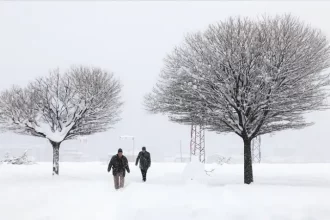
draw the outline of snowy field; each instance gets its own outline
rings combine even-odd
[[[194,179],[195,181],[187,180],[187,175],[183,175],[185,164],[161,163],[153,163],[149,173],[147,183],[142,183],[139,170],[131,164],[131,173],[127,175],[125,187],[122,191],[114,191],[112,176],[106,172],[107,165],[99,163],[60,163],[60,177],[51,177],[51,163],[39,163],[41,164],[28,166],[0,165],[0,220],[7,220],[124,220],[185,220],[196,219],[201,220],[212,219],[227,220],[330,220],[330,164],[258,164],[254,166],[255,178],[255,183],[248,186],[242,184],[243,178],[243,165],[225,165],[218,167],[210,176],[204,175]]]

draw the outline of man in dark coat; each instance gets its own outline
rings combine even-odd
[[[126,172],[126,170],[129,174],[130,172],[128,161],[127,159],[123,154],[122,148],[121,150],[119,147],[118,152],[118,154],[117,154],[112,157],[108,166],[108,171],[109,173],[112,167],[112,171],[114,178],[114,185],[116,190],[117,190],[124,187],[125,176]]]
[[[136,160],[136,166],[137,166],[139,162],[140,164],[139,166],[142,174],[142,178],[145,183],[146,180],[146,176],[149,166],[150,168],[151,162],[151,158],[150,153],[146,151],[146,147],[142,147],[142,150],[139,154]]]

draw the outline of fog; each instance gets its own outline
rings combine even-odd
[[[169,122],[166,116],[149,114],[142,108],[143,96],[150,91],[155,84],[159,73],[163,65],[163,58],[182,42],[186,33],[205,29],[209,24],[226,19],[230,16],[243,16],[256,17],[266,14],[270,15],[290,13],[315,27],[320,28],[330,37],[330,27],[328,23],[330,3],[326,2],[259,2],[139,2],[0,2],[0,71],[1,77],[0,86],[2,90],[10,87],[14,84],[23,86],[37,77],[47,75],[50,69],[59,68],[63,71],[73,65],[83,65],[94,66],[114,72],[123,84],[122,98],[125,103],[123,108],[122,119],[113,130],[89,136],[86,144],[75,141],[64,142],[61,148],[61,155],[65,150],[77,149],[83,153],[88,160],[98,160],[116,152],[120,146],[129,155],[133,145],[132,140],[120,140],[120,135],[130,135],[135,137],[135,152],[145,145],[155,161],[180,154],[180,142],[181,140],[183,154],[189,153],[190,127]],[[329,161],[328,136],[328,126],[330,122],[330,111],[308,114],[309,121],[316,122],[314,126],[299,131],[286,131],[262,137],[262,158],[285,158],[289,161],[320,162]],[[43,160],[51,160],[51,145],[44,139],[8,133],[2,133],[0,137],[0,158],[7,151],[19,152],[26,148],[38,148],[34,151]],[[235,135],[225,135],[206,132],[206,155],[220,153],[226,155],[240,155],[244,152],[241,139]]]

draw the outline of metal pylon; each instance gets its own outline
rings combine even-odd
[[[200,162],[205,163],[205,130],[204,126],[198,125],[192,125],[191,128],[191,132],[190,151],[190,155],[198,156]]]
[[[255,163],[260,163],[261,161],[261,138],[262,137],[259,136],[255,137],[252,141],[251,151],[252,155],[252,162]]]

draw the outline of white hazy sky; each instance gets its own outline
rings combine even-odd
[[[0,2],[0,89],[5,89],[14,84],[25,85],[36,77],[48,74],[49,70],[58,67],[63,70],[72,65],[90,65],[113,71],[121,80],[124,85],[122,95],[125,104],[121,122],[117,124],[113,130],[88,137],[88,143],[82,150],[91,156],[104,157],[109,153],[115,153],[118,147],[128,150],[131,146],[131,142],[118,140],[120,135],[132,135],[136,137],[136,148],[140,149],[144,144],[154,157],[169,156],[179,153],[179,143],[182,139],[183,152],[189,152],[190,127],[170,123],[165,116],[151,115],[145,112],[142,105],[143,97],[155,84],[166,54],[182,41],[185,33],[204,29],[211,23],[233,16],[247,16],[254,17],[265,14],[272,15],[286,13],[291,13],[316,27],[320,28],[330,37],[329,13],[330,9],[330,2],[319,1],[267,2],[209,1],[189,2],[79,2]],[[314,113],[308,116],[309,120],[315,122],[314,126],[298,131],[284,131],[272,136],[262,137],[262,149],[263,157],[296,157],[315,161],[329,159],[329,140],[330,111]],[[231,155],[240,155],[243,151],[242,141],[236,135],[222,135],[206,132],[206,151],[208,155],[218,152],[226,152]],[[0,134],[0,147],[40,144],[50,150],[50,145],[41,139],[11,134]],[[71,144],[77,145],[78,141],[71,141],[63,144],[61,151]]]

